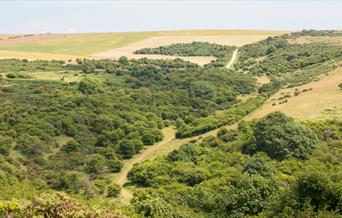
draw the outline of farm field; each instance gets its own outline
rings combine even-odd
[[[70,61],[75,61],[76,58],[83,58],[87,56],[79,56],[60,54],[49,53],[29,52],[16,51],[6,50],[0,50],[0,59],[10,59],[14,58],[32,60],[58,60],[67,61],[72,60]]]
[[[73,59],[80,57],[107,58],[118,58],[122,56],[126,56],[130,58],[140,58],[144,56],[138,56],[133,54],[134,51],[141,48],[153,46],[167,45],[180,42],[205,41],[233,45],[241,45],[254,42],[265,38],[269,36],[278,35],[284,33],[279,31],[240,30],[198,30],[186,31],[170,31],[148,32],[105,33],[60,34],[47,34],[11,39],[6,39],[0,40],[0,58],[16,57],[21,58],[49,60],[54,59],[62,60]],[[191,57],[186,59],[202,65],[214,59],[209,57]],[[151,58],[161,58],[161,56],[148,56]],[[162,57],[168,59],[173,59],[177,57]],[[10,37],[7,35],[2,38]]]
[[[24,35],[0,35],[0,46],[5,46],[16,45],[20,44],[25,43],[42,42],[48,40],[65,38],[70,36],[73,34],[28,34]]]

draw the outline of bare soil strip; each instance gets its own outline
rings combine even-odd
[[[226,66],[227,69],[230,69],[236,61],[238,50],[237,48],[233,53],[232,57]]]

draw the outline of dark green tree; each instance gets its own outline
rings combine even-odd
[[[119,193],[120,195],[121,190],[121,186],[120,186],[116,184],[112,184],[108,186],[107,189],[107,197],[118,197]]]
[[[94,173],[96,174],[104,172],[106,164],[106,161],[104,157],[98,154],[94,154],[90,156],[87,159],[85,166],[85,170],[89,173]]]
[[[291,118],[287,116],[281,112],[274,112],[269,114],[263,118],[255,125],[254,130],[254,134],[255,142],[251,142],[247,147],[251,153],[261,151],[267,153],[272,159],[282,160],[288,157],[292,156],[301,159],[307,159],[308,157],[316,147],[318,143],[318,138],[316,134],[310,129],[296,122]]]

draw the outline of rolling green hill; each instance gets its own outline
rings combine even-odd
[[[165,60],[119,58],[115,60],[107,59],[79,59],[72,61],[9,59],[0,60],[0,217],[106,217],[110,218],[173,217],[181,218],[244,217],[340,217],[342,213],[342,158],[341,99],[342,45],[337,43],[340,32],[311,30],[271,37],[238,47],[208,43],[173,44],[153,49],[147,47],[142,50],[146,53],[193,56],[198,55],[216,55],[219,59],[202,66],[181,59]],[[24,50],[30,55],[39,51],[45,54],[68,52],[72,55],[84,55],[112,46],[119,46],[156,35],[200,34],[192,31],[105,34],[83,34],[57,39],[13,45],[5,49]],[[235,34],[240,37],[240,31],[202,31],[201,34]],[[302,43],[302,37],[310,38],[310,43]],[[74,43],[69,48],[66,43]],[[321,38],[327,38],[324,44]],[[239,55],[232,55],[235,50]],[[226,68],[228,62],[233,64]]]

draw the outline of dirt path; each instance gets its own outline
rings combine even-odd
[[[237,57],[238,49],[236,49],[233,53],[232,57],[229,62],[226,66],[227,69],[230,69],[233,65],[235,62]]]
[[[233,129],[237,129],[237,123],[225,126],[208,132],[201,135],[187,138],[179,139],[175,138],[175,129],[170,127],[163,129],[164,139],[157,144],[149,147],[141,153],[135,156],[131,159],[125,162],[124,166],[115,179],[114,182],[122,186],[128,181],[127,177],[130,170],[133,168],[134,164],[141,162],[145,160],[152,160],[158,157],[168,154],[174,150],[178,149],[182,145],[188,143],[193,140],[201,141],[205,138],[209,136],[216,136],[218,132],[221,128]],[[123,186],[121,192],[119,201],[125,205],[129,205],[131,200],[132,200],[133,196],[132,190]]]
[[[120,185],[124,185],[127,181],[128,172],[133,168],[134,164],[141,162],[149,158],[150,154],[172,141],[175,137],[175,132],[174,128],[170,127],[167,127],[162,130],[164,137],[164,139],[160,142],[154,145],[148,147],[139,154],[134,156],[133,158],[126,161],[125,162],[123,167],[119,173],[117,175],[114,181],[116,184]]]
[[[180,145],[184,144],[192,140],[200,140],[205,137],[208,136],[216,135],[219,129],[215,129],[199,136],[192,137],[183,139],[175,139],[175,131],[173,127],[168,127],[163,129],[164,139],[160,142],[154,145],[148,147],[139,154],[134,156],[132,159],[125,161],[124,165],[120,172],[116,176],[114,183],[122,186],[128,181],[127,177],[130,170],[133,168],[134,164],[141,162],[148,159],[153,159],[158,156],[166,154],[180,147]],[[237,48],[233,53],[232,57],[226,67],[230,68],[236,60],[238,51]],[[235,125],[230,125],[225,128],[232,128],[237,126]]]

